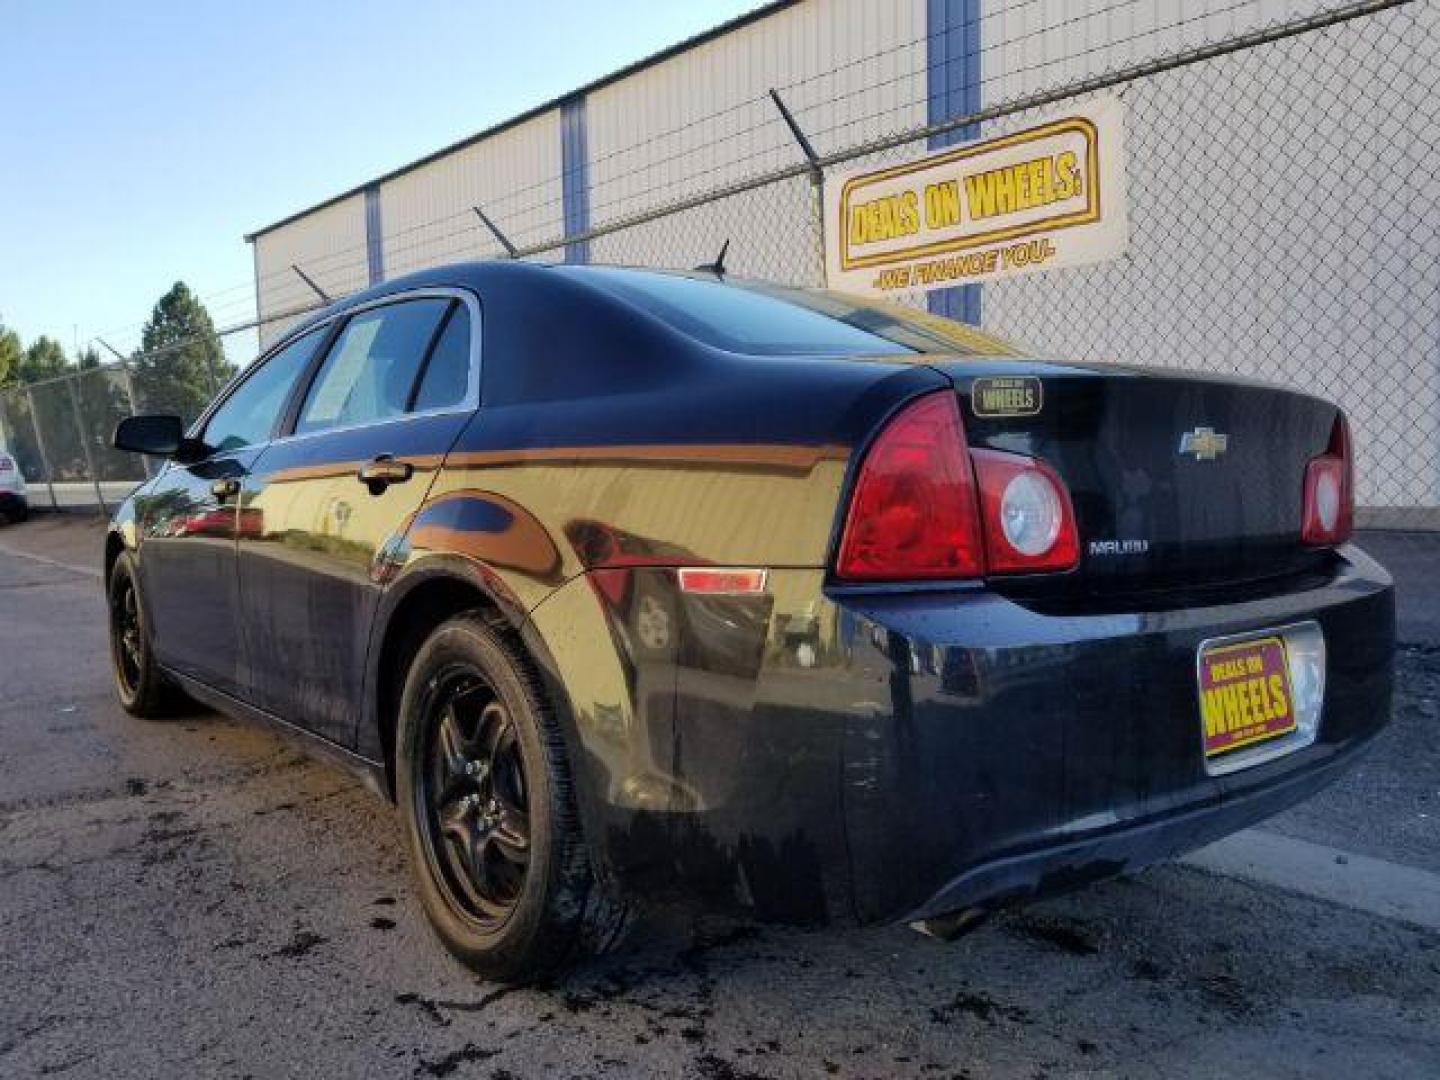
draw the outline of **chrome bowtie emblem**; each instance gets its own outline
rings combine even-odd
[[[1209,426],[1201,426],[1192,431],[1183,433],[1180,440],[1179,453],[1192,455],[1197,461],[1205,461],[1214,460],[1227,450],[1229,438],[1227,434],[1219,433]]]

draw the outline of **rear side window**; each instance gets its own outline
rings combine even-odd
[[[426,365],[414,406],[415,412],[453,407],[462,404],[468,396],[470,375],[470,318],[466,306],[456,303],[448,316],[440,337]]]
[[[326,333],[322,327],[304,335],[263,361],[218,408],[208,421],[202,439],[214,450],[229,451],[268,440],[296,382],[305,369]]]
[[[447,299],[421,299],[390,304],[357,314],[345,324],[309,389],[296,429],[300,433],[375,422],[405,413],[420,367],[451,301]]]

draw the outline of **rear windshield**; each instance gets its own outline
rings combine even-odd
[[[938,353],[993,356],[1015,354],[1012,347],[969,326],[902,305],[819,290],[794,289],[757,282],[728,280],[616,268],[593,267],[567,270],[640,307],[686,335],[712,347],[750,355],[893,355],[897,353]]]

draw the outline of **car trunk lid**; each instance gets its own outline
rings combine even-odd
[[[1244,380],[1104,365],[1055,365],[1008,361],[955,360],[931,363],[955,382],[969,445],[1040,457],[1052,466],[1070,489],[1081,541],[1081,566],[1055,587],[1091,592],[1256,579],[1313,569],[1323,554],[1300,543],[1303,480],[1307,461],[1325,450],[1338,414],[1335,406],[1296,392]]]

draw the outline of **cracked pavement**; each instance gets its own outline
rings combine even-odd
[[[614,1077],[660,1075],[732,1080],[760,1077],[1313,1076],[1415,1077],[1440,1075],[1440,934],[1307,896],[1178,864],[1007,914],[948,946],[901,928],[792,930],[658,912],[638,925],[627,948],[548,988],[509,989],[483,982],[451,961],[431,935],[414,900],[392,811],[348,776],[307,760],[273,736],[204,712],[162,723],[131,720],[113,703],[105,665],[103,601],[91,565],[97,536],[93,523],[48,521],[0,532],[0,546],[75,563],[80,570],[0,553],[0,1076],[215,1076]],[[1402,653],[1398,718],[1368,759],[1339,785],[1273,824],[1273,832],[1434,871],[1440,650],[1419,644]]]

